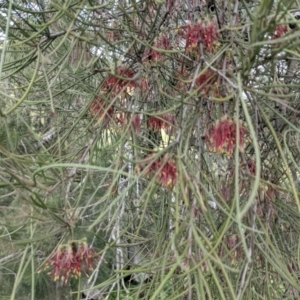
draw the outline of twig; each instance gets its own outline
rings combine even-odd
[[[237,300],[240,300],[242,296],[242,293],[245,283],[246,276],[248,271],[249,265],[251,263],[251,259],[254,251],[254,232],[256,228],[255,222],[256,220],[257,209],[257,205],[256,202],[253,206],[252,213],[252,227],[250,245],[248,251],[248,259],[245,265],[242,275],[240,286],[237,297]]]
[[[45,37],[40,41],[39,45],[40,45],[48,41],[56,39],[56,38],[64,35],[69,32],[65,30],[63,31],[62,31],[55,33],[50,34]],[[79,29],[76,27],[70,30],[71,31],[75,31]]]
[[[239,291],[236,299],[239,300],[241,299],[243,288],[245,284],[246,274],[247,276],[248,267],[250,263],[250,261],[247,261],[247,262],[244,268],[241,281]],[[252,254],[250,249],[249,256],[253,255]]]
[[[0,259],[0,263],[6,262],[6,261],[11,259],[15,257],[17,254],[22,254],[20,253],[13,253],[11,254],[10,254]]]
[[[183,128],[187,113],[188,107],[187,103],[184,107],[182,116],[181,123],[179,127],[178,132],[176,139],[176,141],[178,144],[181,138]],[[199,63],[194,74],[193,79],[193,80],[189,89],[189,93],[193,90],[195,83],[196,80],[198,75],[201,64]]]
[[[70,180],[69,181],[67,185],[65,196],[65,203],[68,203],[70,208],[71,208],[71,206],[68,200],[69,198],[70,191],[72,183],[73,180],[76,174],[78,168],[76,167],[70,171],[70,173],[65,177]],[[86,148],[79,161],[79,164],[81,164],[85,161],[86,157],[88,154],[90,150],[93,145],[97,140],[98,135],[96,134],[92,141]]]

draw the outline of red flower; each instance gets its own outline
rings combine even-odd
[[[145,52],[145,53],[143,61],[150,62],[158,62],[162,57],[162,53],[156,51],[152,49],[150,50]]]
[[[114,113],[114,107],[111,105],[110,105],[98,96],[92,103],[89,110],[91,115],[93,116],[97,116],[97,120],[101,119],[99,120],[109,121],[112,117]]]
[[[59,247],[57,251],[53,254],[48,261],[45,266],[44,269],[48,269],[51,265],[53,266],[52,275],[53,280],[56,281],[60,278],[61,269],[63,256],[64,256],[65,249],[61,247]]]
[[[163,124],[163,128],[166,132],[166,133],[170,135],[174,130],[175,120],[175,116],[170,114],[164,114],[163,116],[162,114],[162,119],[164,120]]]
[[[139,135],[141,132],[141,115],[137,114],[136,114],[134,115],[133,115],[131,123],[132,127],[137,135]]]
[[[218,97],[220,96],[220,93],[219,88],[217,82],[218,78],[218,74],[217,73],[210,70],[208,70],[205,72],[196,79],[196,87],[198,87],[200,92],[207,96],[212,95]]]
[[[225,116],[218,122],[215,127],[209,135],[208,138],[208,142],[210,150],[231,155],[235,149],[236,144],[237,140],[236,132],[237,128],[237,124],[234,120],[230,120]],[[244,141],[247,131],[242,124],[239,124],[239,147],[242,152],[243,150]]]
[[[160,165],[160,159],[158,158],[156,153],[153,153],[145,157],[144,161],[136,166],[136,172],[138,173],[142,172],[142,174],[143,176],[148,174],[150,173],[154,173],[159,169]]]
[[[163,129],[169,134],[175,122],[174,118],[175,117],[169,114],[164,114],[158,117],[152,116],[151,116],[148,121],[148,128],[157,131]]]
[[[53,267],[51,273],[53,281],[56,281],[61,280],[65,285],[68,281],[72,270],[73,256],[73,250],[67,245],[61,245],[58,249],[49,259],[46,263],[42,270],[46,270],[50,268],[51,267]]]
[[[127,88],[131,89],[135,87],[136,85],[136,81],[132,80],[131,79],[135,76],[135,72],[131,69],[129,69],[124,66],[122,66],[118,71],[116,75],[117,76],[112,75],[108,77],[108,78],[104,83],[103,88],[108,91],[112,91],[117,94],[121,92],[126,92]],[[122,77],[123,78],[118,78],[118,77]]]
[[[68,282],[70,278],[70,277],[74,272],[74,265],[76,265],[75,253],[73,250],[72,246],[68,245],[67,245],[62,258],[61,263],[60,269],[61,273],[61,278],[62,282],[66,285]]]
[[[166,188],[170,188],[174,187],[177,182],[177,169],[176,164],[173,160],[169,158],[167,154],[162,158],[157,158],[157,154],[153,153],[151,154],[145,158],[145,162],[137,166],[137,170],[138,172],[142,171],[142,175],[146,175],[149,174],[152,176],[156,176],[157,181],[162,187]]]
[[[276,39],[281,37],[284,36],[287,31],[287,27],[284,25],[279,25],[277,26],[276,26],[272,39]]]
[[[85,240],[79,244],[78,250],[74,241],[66,245],[61,245],[58,249],[48,260],[44,266],[40,271],[46,270],[52,267],[52,272],[51,272],[53,280],[56,281],[61,280],[64,285],[68,283],[71,276],[72,276],[78,279],[81,275],[84,268],[83,263],[85,261],[85,267],[89,270],[93,270],[93,261],[100,256],[93,250],[88,247],[88,246]]]
[[[201,42],[203,45],[203,49],[209,52],[213,52],[214,49],[216,44],[217,36],[217,31],[216,26],[212,23],[207,24],[209,25],[205,25],[198,23],[194,24],[191,24],[186,27],[187,28],[186,41],[186,46],[185,48],[187,53],[193,53],[198,54],[199,52],[199,43]]]
[[[81,262],[85,262],[87,270],[92,271],[93,269],[93,263],[95,259],[99,257],[99,256],[94,250],[90,248],[86,242],[87,241],[84,241],[80,243],[78,249],[76,256]]]
[[[163,53],[155,51],[156,50],[150,49],[144,53],[144,57],[143,60],[147,62],[156,62],[160,61],[163,57]],[[156,42],[154,45],[155,48],[157,48],[165,50],[169,50],[170,48],[170,44],[169,39],[165,36],[161,36]]]
[[[150,129],[154,129],[152,130],[158,131],[162,129],[163,121],[160,119],[156,117],[152,116],[149,119],[148,124],[148,128]]]
[[[165,155],[161,162],[162,168],[160,169],[160,173],[158,177],[158,179],[162,186],[166,188],[173,187],[174,187],[177,181],[177,168],[175,162],[171,159],[169,159],[167,155]]]

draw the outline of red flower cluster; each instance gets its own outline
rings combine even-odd
[[[116,75],[117,76],[112,75],[108,77],[104,83],[103,87],[104,89],[105,90],[109,92],[113,91],[115,94],[119,94],[121,92],[125,92],[127,88],[130,89],[135,88],[137,83],[133,80],[131,79],[135,76],[135,72],[131,69],[129,69],[124,66],[122,66],[118,71]]]
[[[103,91],[110,93],[113,93],[113,95],[123,94],[132,94],[135,88],[139,88],[143,92],[148,90],[149,88],[148,81],[144,78],[135,80],[136,73],[135,73],[133,69],[128,68],[124,66],[121,66],[118,70],[116,74],[117,75],[110,75],[105,81],[103,85]]]
[[[233,151],[234,152],[237,140],[236,132],[237,130],[237,124],[234,120],[230,120],[227,116],[224,116],[221,121],[218,122],[215,127],[209,135],[208,138],[208,143],[211,151],[222,153],[226,153],[228,155],[232,155]],[[247,131],[240,122],[239,124],[239,147],[242,152],[245,138]]]
[[[277,26],[276,27],[274,33],[272,37],[272,39],[276,39],[281,37],[284,36],[287,31],[287,26],[283,25],[279,25]]]
[[[169,134],[175,122],[174,116],[172,116],[169,114],[164,114],[158,117],[152,116],[151,116],[148,121],[148,128],[157,131],[163,129]]]
[[[177,181],[177,168],[175,162],[167,157],[167,155],[165,155],[161,161],[160,164],[160,172],[159,177],[158,179],[162,186],[166,188],[170,187],[174,187]]]
[[[156,50],[151,49],[147,51],[146,51],[144,55],[144,59],[142,59],[146,62],[155,62],[155,63],[161,60],[163,56],[163,53],[155,51]],[[154,45],[155,48],[158,48],[164,50],[169,50],[170,48],[170,44],[169,39],[165,36],[161,36]]]
[[[146,162],[138,167],[139,169],[143,168],[144,169],[144,173],[145,175],[149,173],[155,175],[157,179],[157,182],[162,185],[162,187],[166,188],[170,188],[174,187],[177,182],[177,169],[176,164],[173,160],[169,158],[167,154],[162,158],[158,158],[157,159],[156,154],[150,154],[145,160]],[[146,165],[145,169],[142,167]]]
[[[216,45],[217,35],[217,31],[216,26],[212,23],[205,25],[198,23],[194,24],[191,24],[186,26],[187,31],[186,36],[186,44],[185,48],[187,53],[193,53],[198,54],[199,52],[199,43],[201,42],[203,45],[203,49],[206,51],[210,52],[210,53],[214,51]]]
[[[216,97],[220,97],[220,93],[218,84],[217,83],[218,79],[218,75],[217,73],[210,70],[208,70],[205,72],[196,79],[196,85],[199,89],[200,92],[207,96],[211,95]]]
[[[46,270],[52,267],[52,271],[51,274],[54,281],[61,280],[65,286],[69,281],[70,277],[74,277],[77,279],[80,277],[83,271],[85,272],[93,270],[93,264],[94,260],[99,258],[99,255],[87,245],[86,240],[85,241],[80,242],[77,249],[75,242],[71,242],[68,244],[59,246],[57,250],[48,260],[44,266],[40,271]]]
[[[140,135],[141,131],[141,115],[137,114],[134,114],[132,117],[132,119],[131,124],[134,131],[137,135]]]
[[[114,111],[114,107],[111,105],[110,105],[98,96],[93,102],[91,105],[89,110],[91,115],[97,117],[97,122],[100,118],[100,120],[108,121],[113,117]]]

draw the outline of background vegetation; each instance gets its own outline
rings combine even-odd
[[[299,239],[300,222],[299,167],[300,155],[299,96],[300,89],[299,64],[300,10],[299,1],[212,0],[100,1],[65,0],[4,1],[0,2],[1,51],[0,68],[1,86],[0,101],[0,299],[291,299],[299,299],[300,246]]]

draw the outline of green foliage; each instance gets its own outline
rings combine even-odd
[[[299,104],[298,1],[100,1],[39,1],[5,1],[0,6],[1,53],[0,66],[0,261],[0,299],[82,299],[84,295],[97,299],[298,299],[300,207],[299,183],[300,143]]]

